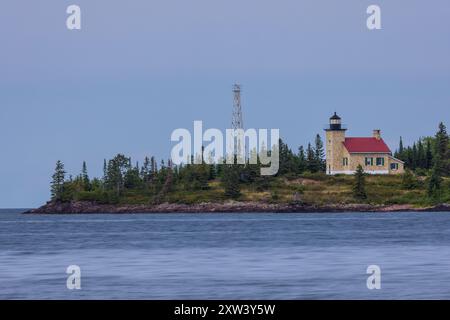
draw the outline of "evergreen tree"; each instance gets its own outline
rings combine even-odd
[[[413,143],[413,145],[411,153],[411,169],[414,170],[417,168],[418,153],[417,150],[416,143]]]
[[[235,199],[239,197],[241,195],[240,190],[239,182],[240,178],[239,169],[237,165],[231,165],[225,164],[223,168],[223,173],[222,184],[224,188],[225,194],[225,196],[231,198]]]
[[[152,156],[150,160],[150,170],[152,174],[155,174],[157,171],[157,166],[155,158]]]
[[[107,177],[107,163],[106,159],[104,159],[103,168],[103,183],[106,183]]]
[[[51,191],[51,197],[53,201],[60,201],[62,198],[63,194],[65,177],[64,165],[59,159],[56,164],[55,171],[53,175],[52,174]]]
[[[256,148],[255,148],[250,151],[250,155],[246,162],[245,166],[241,169],[241,181],[245,183],[253,183],[257,178],[260,174],[260,164],[258,154],[256,150]],[[252,162],[257,162],[255,163],[250,163]]]
[[[90,180],[88,175],[87,166],[85,160],[84,162],[83,160],[82,169],[81,177],[84,191],[90,191],[91,187],[90,184]]]
[[[439,173],[439,170],[437,165],[435,164],[433,168],[429,179],[428,186],[428,196],[430,197],[439,198],[441,189],[442,179]]]
[[[299,148],[297,159],[298,157],[298,171],[299,173],[303,173],[306,169],[307,165],[305,153],[304,148],[305,147],[301,146]]]
[[[324,160],[325,154],[323,146],[323,143],[319,134],[317,134],[315,140],[314,156],[316,164],[315,167],[316,171],[324,172],[325,170],[325,162]]]
[[[203,162],[205,165],[208,172],[208,175],[207,180],[211,180],[215,179],[216,175],[216,165],[214,162],[214,158],[212,153],[211,153],[207,155],[207,159]],[[204,148],[201,149],[204,151]],[[206,163],[207,162],[209,163]]]
[[[94,191],[101,190],[103,186],[102,180],[101,180],[97,178],[93,178],[91,182],[90,183],[90,187],[92,191]]]
[[[417,162],[416,164],[418,168],[424,168],[426,167],[425,152],[423,145],[422,140],[419,140],[417,146]]]
[[[157,172],[155,177],[156,183],[157,184],[156,189],[160,191],[157,192],[160,192],[164,185],[167,177],[168,171],[164,161],[164,159],[162,159],[160,163],[160,168]]]
[[[144,163],[141,169],[140,176],[143,182],[148,186],[149,182],[150,183],[152,175],[151,167],[151,163],[150,159],[146,156],[144,160]]]
[[[430,169],[432,166],[433,160],[433,156],[431,144],[431,139],[427,139],[426,151],[425,156],[425,169]]]
[[[215,173],[216,171],[216,177],[221,178],[223,175],[223,165],[222,163],[218,163],[216,166]]]
[[[109,161],[107,169],[107,184],[108,188],[115,191],[118,197],[124,189],[125,176],[127,172],[130,168],[130,159],[125,157],[123,154],[119,154]]]
[[[406,168],[405,172],[402,177],[402,184],[405,189],[409,189],[409,190],[413,189],[417,187],[417,182],[411,170],[407,169]]]
[[[436,173],[440,176],[445,176],[449,175],[450,171],[449,164],[450,164],[449,137],[447,133],[445,125],[441,122],[439,125],[439,129],[435,137],[435,158],[434,165],[437,171]]]
[[[317,163],[315,160],[315,155],[310,143],[309,142],[307,147],[306,154],[306,166],[307,170],[314,173],[315,172],[317,172]]]
[[[413,154],[412,149],[413,148],[409,147],[405,149],[404,150],[404,156],[402,160],[404,161],[406,166],[410,168],[414,167],[413,166]]]
[[[354,197],[361,200],[367,198],[367,196],[365,188],[365,174],[363,169],[361,165],[358,165],[357,169],[354,175],[354,180],[353,193]]]
[[[127,170],[124,177],[124,188],[129,189],[137,189],[142,186],[142,179],[141,179],[138,165],[136,165],[136,166],[132,168],[130,166]]]
[[[196,165],[198,186],[200,190],[205,190],[209,189],[209,186],[208,182],[210,174],[210,170],[209,165],[208,165],[204,162],[203,161],[200,165]]]
[[[208,179],[210,180],[214,180],[216,178],[217,174],[216,165],[214,164],[210,164],[209,166],[208,164],[209,170],[209,175]]]
[[[165,175],[164,176],[164,183],[160,191],[153,201],[156,203],[161,203],[167,195],[168,194],[169,194],[173,187],[173,167],[172,162],[169,158],[167,167],[163,166],[164,168]],[[163,160],[161,164],[164,164]]]
[[[277,175],[284,175],[290,173],[295,173],[295,172],[297,168],[295,159],[294,155],[288,145],[284,143],[280,138],[279,141],[279,169]]]

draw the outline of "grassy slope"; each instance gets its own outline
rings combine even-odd
[[[297,199],[304,203],[321,205],[328,204],[343,204],[358,203],[381,204],[411,204],[419,206],[426,206],[436,203],[426,196],[426,183],[421,181],[416,189],[408,190],[402,186],[402,176],[366,176],[366,189],[368,197],[366,201],[356,200],[352,195],[353,176],[328,176],[315,174],[299,176],[289,178],[281,177],[273,178],[267,191],[258,191],[254,185],[248,184],[241,184],[241,196],[237,201],[253,201],[273,203],[288,203]],[[209,182],[209,190],[188,191],[179,189],[175,189],[165,197],[164,201],[188,204],[206,202],[222,202],[227,200],[219,180]],[[120,200],[120,204],[148,204],[150,197],[143,191],[128,191]],[[446,189],[439,202],[450,202],[450,182],[448,178],[444,183]],[[299,194],[294,198],[295,193]]]

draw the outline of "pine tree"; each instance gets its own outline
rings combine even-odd
[[[317,172],[317,168],[315,158],[314,150],[312,148],[310,143],[308,143],[306,154],[306,166],[308,171],[313,172]]]
[[[154,178],[157,173],[158,169],[156,161],[153,155],[150,160],[151,163],[150,166],[151,180],[154,179]]]
[[[367,196],[365,188],[365,174],[363,169],[361,165],[358,165],[357,169],[354,175],[354,180],[353,193],[354,197],[361,200],[367,198]]]
[[[168,162],[168,166],[167,167],[163,166],[164,180],[161,189],[157,195],[154,199],[154,204],[160,203],[164,200],[168,193],[172,190],[174,177],[172,161],[169,158]],[[163,160],[162,163],[164,164]]]
[[[413,155],[412,148],[410,147],[408,147],[404,149],[404,158],[402,159],[407,167],[412,168],[413,164]]]
[[[142,181],[140,175],[139,169],[139,165],[137,163],[135,167],[129,167],[126,172],[124,176],[124,187],[127,189],[137,189],[142,186]]]
[[[225,196],[231,198],[235,199],[239,197],[241,195],[240,191],[239,182],[240,179],[239,174],[239,169],[237,165],[229,165],[225,164],[223,168],[223,173],[222,184],[224,188],[225,194]]]
[[[90,186],[90,180],[88,175],[87,166],[85,161],[83,161],[82,168],[82,170],[81,177],[84,191],[90,191],[91,187]]]
[[[413,173],[408,169],[406,169],[402,177],[402,184],[405,189],[409,189],[409,190],[413,189],[417,187],[417,182],[414,177]]]
[[[103,183],[106,184],[107,178],[107,163],[106,159],[104,159],[103,168]]]
[[[130,167],[130,159],[126,157],[122,154],[119,154],[109,161],[107,168],[107,184],[108,188],[115,191],[118,197],[124,188],[124,184],[125,176]]]
[[[428,186],[428,196],[431,197],[435,198],[439,198],[441,189],[442,179],[440,175],[439,174],[439,170],[437,165],[435,164],[433,168],[429,179]]]
[[[414,170],[416,169],[418,160],[418,155],[416,143],[413,143],[413,145],[411,155],[411,169]]]
[[[432,150],[431,143],[430,139],[427,139],[426,151],[425,156],[425,167],[426,169],[430,169],[432,167],[433,159],[433,154]]]
[[[296,170],[296,166],[294,156],[291,150],[286,143],[283,142],[282,139],[279,139],[279,168],[278,175],[282,175],[286,174],[291,173]]]
[[[62,197],[63,194],[65,177],[64,165],[59,159],[56,164],[55,171],[53,175],[52,174],[51,191],[51,197],[53,201],[60,201]]]
[[[144,160],[144,163],[141,169],[141,170],[140,174],[141,178],[147,186],[151,179],[151,164],[150,159],[146,156]]]
[[[214,180],[215,179],[217,175],[216,164],[210,164],[208,165],[209,169],[209,175],[208,179],[210,180]]]
[[[420,140],[419,139],[417,146],[417,167],[420,168],[424,169],[426,167],[425,152],[422,141]]]
[[[222,163],[218,163],[217,165],[216,163],[215,174],[216,172],[216,177],[221,178],[222,178],[223,174],[223,165]]]
[[[449,164],[450,164],[449,137],[447,133],[445,125],[441,122],[439,125],[439,129],[435,136],[436,141],[435,142],[435,159],[434,164],[436,168],[438,176],[445,176],[449,175],[450,171]]]
[[[209,189],[209,185],[208,182],[210,174],[210,170],[209,165],[208,165],[204,162],[203,161],[200,165],[196,165],[197,174],[196,176],[198,184],[199,189],[204,190],[205,190]]]
[[[306,164],[307,166],[305,153],[304,151],[304,147],[302,146],[299,147],[298,156],[298,171],[299,173],[303,173],[306,169]]]
[[[323,146],[323,143],[319,134],[317,134],[315,140],[314,156],[316,164],[316,166],[315,167],[317,171],[324,172],[325,170],[325,162],[324,160],[325,154]]]

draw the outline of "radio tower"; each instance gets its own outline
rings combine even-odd
[[[234,97],[233,102],[233,106],[232,125],[232,129],[243,129],[243,120],[242,116],[241,99],[241,87],[239,84],[235,84],[234,86],[233,84],[233,93]]]
[[[237,129],[243,129],[243,120],[241,102],[241,86],[238,84],[233,84],[233,106],[232,125],[232,129],[236,130]],[[238,159],[244,159],[244,155],[239,153],[241,153],[241,146],[240,144],[242,136],[242,132],[238,132],[238,137],[235,138],[234,149],[234,154]],[[244,153],[245,155],[245,150],[242,150]]]

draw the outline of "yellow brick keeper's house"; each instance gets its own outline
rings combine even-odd
[[[345,137],[346,130],[341,123],[341,118],[335,113],[330,119],[329,124],[326,128],[326,172],[328,175],[343,174],[353,174],[360,163],[366,173],[375,174],[400,174],[404,172],[404,162],[392,156],[392,153],[381,137],[380,130],[373,130],[373,137]]]

